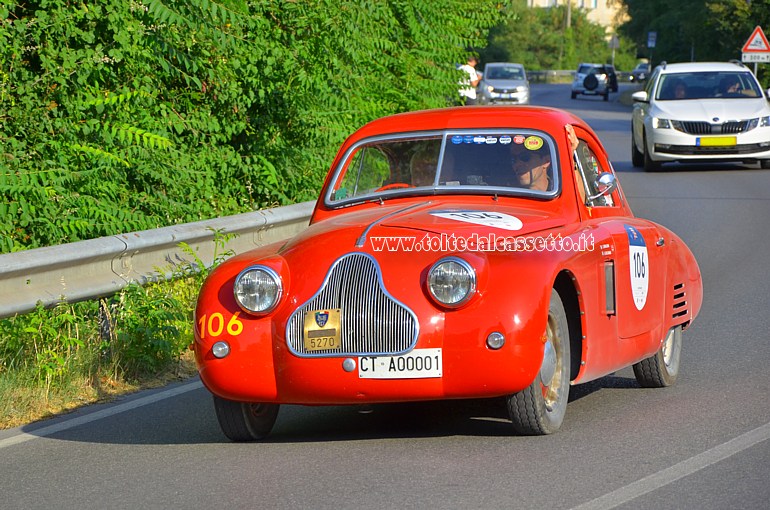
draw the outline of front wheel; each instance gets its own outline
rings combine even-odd
[[[656,354],[633,365],[634,373],[638,383],[643,387],[650,388],[658,388],[670,386],[674,384],[678,376],[682,343],[682,330],[681,326],[677,326],[669,331],[660,349]]]
[[[761,160],[760,163],[761,168],[764,169],[770,169],[770,160]]]
[[[230,440],[238,442],[253,441],[263,439],[268,436],[276,420],[279,409],[279,404],[270,404],[230,401],[214,395],[213,396],[216,414],[222,431]]]
[[[566,314],[558,292],[554,289],[550,300],[546,330],[545,362],[532,384],[527,388],[506,398],[507,408],[515,432],[524,435],[544,435],[556,432],[562,424],[565,414],[569,395],[570,359],[570,348],[569,333]]]
[[[657,162],[651,158],[647,142],[646,135],[643,134],[643,146],[644,150],[643,155],[644,170],[647,172],[654,172],[659,171],[661,167],[661,163]]]
[[[631,155],[632,165],[635,167],[642,167],[644,164],[644,155],[637,149],[635,141],[635,134],[632,126],[631,141]]]

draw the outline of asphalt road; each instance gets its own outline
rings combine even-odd
[[[569,99],[568,85],[541,85],[533,87],[533,103],[568,108],[589,121],[609,148],[614,167],[635,213],[670,227],[688,243],[699,261],[704,279],[705,300],[701,314],[686,334],[678,384],[665,389],[639,389],[629,369],[573,389],[562,431],[549,437],[510,437],[502,402],[495,400],[379,406],[372,408],[283,406],[271,439],[259,444],[231,444],[220,434],[210,397],[197,380],[131,396],[109,405],[92,406],[54,420],[0,432],[0,508],[249,508],[253,509],[450,508],[744,509],[767,508],[770,497],[770,321],[769,272],[770,171],[742,165],[675,165],[661,173],[645,174],[630,164],[630,107],[619,102],[615,93],[607,103],[595,98]]]

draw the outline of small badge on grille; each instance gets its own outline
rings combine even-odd
[[[329,312],[327,311],[316,311],[315,314],[315,321],[318,326],[321,327],[325,326],[329,318]]]
[[[310,310],[306,312],[304,322],[304,346],[306,351],[338,350],[341,348],[340,329],[341,318],[340,309],[330,309],[328,310]]]

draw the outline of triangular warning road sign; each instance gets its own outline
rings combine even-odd
[[[755,52],[770,53],[770,44],[761,27],[757,26],[743,47],[741,52],[748,53]]]

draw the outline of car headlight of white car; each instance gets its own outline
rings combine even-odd
[[[761,117],[759,120],[759,126],[762,127],[766,127],[770,126],[770,116],[764,116],[766,117]]]
[[[655,129],[672,129],[672,122],[668,119],[653,117],[652,120],[652,127]]]

